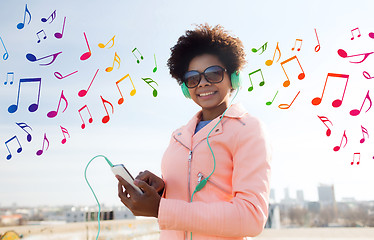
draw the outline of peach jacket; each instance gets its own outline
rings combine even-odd
[[[202,190],[194,194],[193,201],[190,202],[191,195],[198,183],[212,172],[214,164],[213,158],[206,139],[209,132],[219,120],[220,116],[213,120],[194,135],[195,128],[201,116],[201,110],[187,124],[173,132],[170,143],[163,156],[161,167],[162,174],[165,184],[165,189],[159,205],[158,221],[161,232],[160,240],[175,240],[190,239],[191,231],[193,240],[222,239],[243,239],[247,236],[256,236],[262,232],[268,216],[270,167],[270,149],[259,120],[251,116],[238,104],[233,104],[227,111],[222,120],[212,132],[209,138],[209,143],[213,150],[216,160],[216,169]]]

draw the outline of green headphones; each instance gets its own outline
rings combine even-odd
[[[242,83],[240,76],[240,72],[239,71],[235,71],[235,72],[231,74],[231,84],[233,89],[239,89],[237,88],[241,87]],[[189,99],[191,99],[191,97],[188,89],[184,82],[183,83],[181,86],[182,91],[184,96]]]

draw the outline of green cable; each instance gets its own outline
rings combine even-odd
[[[86,166],[84,174],[85,179],[90,189],[94,196],[99,208],[98,213],[98,232],[96,238],[96,240],[98,240],[99,235],[100,231],[100,217],[101,207],[96,195],[94,191],[88,181],[86,173],[89,165],[94,159],[98,157],[102,157],[105,158],[105,159],[110,166],[111,167],[113,167],[113,165],[105,156],[101,155],[98,155],[96,156],[90,160]]]
[[[216,166],[216,162],[214,153],[210,145],[209,141],[209,137],[211,133],[221,121],[223,118],[226,112],[231,106],[239,91],[239,89],[231,101],[229,105],[223,113],[220,119],[216,124],[210,131],[207,136],[207,143],[210,150],[212,154],[214,162],[214,166],[212,171],[207,178],[203,179],[196,187],[191,197],[191,202],[193,201],[193,197],[195,193],[201,190],[206,184],[211,175],[214,173]],[[191,240],[192,240],[192,233],[191,231],[190,236]]]

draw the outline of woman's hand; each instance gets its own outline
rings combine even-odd
[[[159,194],[161,196],[163,192],[165,185],[164,181],[160,178],[147,170],[143,172],[140,172],[138,175],[135,179],[137,179],[141,180],[145,182],[150,186],[154,188]]]
[[[158,217],[158,211],[161,198],[155,188],[149,185],[144,181],[137,179],[133,180],[135,185],[142,189],[143,193],[140,193],[136,190],[125,180],[121,176],[115,175],[119,182],[118,185],[118,195],[124,205],[136,216],[145,216]]]

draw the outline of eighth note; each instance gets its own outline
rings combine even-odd
[[[113,44],[109,47],[108,48],[108,49],[113,47],[114,46],[114,42],[115,34],[109,41],[108,43],[104,45],[103,43],[99,43],[98,46],[101,48],[105,48],[111,41],[112,43]]]
[[[92,123],[93,121],[92,115],[91,114],[89,110],[87,105],[84,105],[83,107],[78,110],[78,112],[83,123],[82,122],[81,128],[84,129],[85,127],[85,123],[82,117],[81,112],[83,109],[87,109],[87,111],[90,117],[89,119],[89,123]]]
[[[110,119],[108,111],[105,105],[105,103],[107,103],[111,106],[112,110],[112,115],[114,112],[114,108],[112,104],[109,101],[105,100],[101,95],[100,97],[101,99],[104,107],[107,114],[107,115],[102,118],[102,121],[104,124],[108,122]]]
[[[9,113],[13,113],[17,111],[18,109],[19,100],[21,85],[23,83],[32,82],[39,83],[38,90],[38,95],[37,102],[30,105],[28,109],[30,112],[34,112],[38,109],[39,105],[40,94],[41,84],[41,78],[27,78],[25,79],[20,79],[19,84],[18,91],[17,100],[16,104],[9,106],[8,111]]]
[[[374,52],[365,53],[361,54],[352,55],[348,56],[347,52],[345,50],[341,49],[338,50],[338,55],[343,58],[347,58],[359,56],[365,55],[364,56],[363,60],[362,60],[358,62],[354,62],[350,61],[352,63],[361,63],[366,60],[367,57],[374,53]]]
[[[38,156],[42,155],[44,150],[44,146],[45,142],[47,142],[47,146],[45,150],[48,150],[49,146],[49,140],[47,138],[46,133],[44,133],[44,137],[43,142],[42,149],[38,150],[36,153],[37,157]]]
[[[116,52],[115,53],[113,64],[111,67],[108,67],[104,70],[107,72],[111,72],[113,70],[115,62],[119,63],[118,64],[118,69],[120,68],[120,64],[121,60],[119,56],[118,56]]]
[[[125,76],[120,79],[121,80],[116,81],[116,85],[118,89],[121,96],[122,97],[118,100],[118,104],[120,105],[124,102],[124,98],[122,93],[118,85],[121,82],[128,77],[129,78],[133,88],[130,93],[130,96],[134,96],[136,93],[136,89],[132,80],[129,74],[126,74]]]
[[[57,110],[55,111],[50,111],[47,115],[47,117],[52,118],[53,118],[57,116],[61,101],[62,98],[65,102],[65,107],[63,111],[61,112],[64,112],[68,106],[68,102],[66,98],[63,93],[63,90],[62,90],[58,105]]]
[[[141,60],[145,59],[143,57],[143,56],[137,48],[134,48],[132,51],[133,55],[136,57],[138,65],[140,62],[140,61],[136,55],[135,56],[134,51],[138,51],[138,52],[140,55]]]
[[[347,142],[347,137],[345,131],[345,129],[343,135],[341,142],[339,146],[336,146],[332,149],[335,151],[339,151],[341,147],[343,140],[344,138],[345,140],[345,146],[344,144],[343,148],[346,146]]]
[[[353,156],[353,162],[352,160],[351,165],[353,165],[355,160],[355,155],[358,155],[359,158],[357,162],[357,165],[359,165],[360,161],[360,153],[354,153]]]
[[[305,78],[305,74],[303,69],[296,55],[292,57],[282,62],[281,61],[281,66],[287,78],[287,79],[283,84],[284,87],[288,87],[290,84],[290,80],[287,74],[285,69],[284,69],[283,65],[295,59],[296,59],[301,69],[301,73],[298,75],[298,79],[301,80]]]
[[[43,39],[46,39],[47,37],[44,31],[45,30],[41,30],[37,33],[36,34],[38,38],[37,44],[38,43],[42,42],[41,41],[40,36],[39,38],[39,33],[43,33],[44,35]]]
[[[38,64],[41,66],[46,66],[52,64],[56,59],[58,55],[62,53],[62,50],[61,52],[55,53],[38,59],[33,54],[29,53],[26,56],[27,59],[31,62],[33,62],[41,60],[49,57],[53,57],[52,61],[50,63],[44,64]]]
[[[251,75],[256,73],[259,72],[260,72],[262,79],[262,80],[259,84],[259,86],[263,86],[265,83],[264,78],[262,72],[262,70],[260,69],[258,69],[250,73],[249,74],[249,78],[251,85],[248,89],[248,90],[250,93],[253,89],[253,84],[251,79]]]
[[[281,57],[281,52],[278,45],[279,42],[277,42],[276,48],[274,52],[273,59],[271,60],[267,60],[265,63],[265,65],[270,66],[273,64],[275,57],[276,52],[278,51],[279,55],[279,56],[276,62],[278,62]]]
[[[354,37],[353,32],[356,30],[358,30],[359,34],[356,36],[358,37],[362,36],[361,35],[359,28],[358,27],[356,28],[351,30],[352,36],[351,40],[354,40]]]
[[[372,104],[372,102],[369,95],[369,89],[364,100],[360,109],[361,110],[355,109],[351,110],[350,113],[351,116],[355,116],[359,115],[361,111],[366,100],[367,98],[369,102],[369,104],[370,104],[368,108],[365,112],[366,112],[371,108]]]
[[[9,80],[9,76],[13,77],[12,78],[10,82],[9,83],[11,86],[13,84],[14,78],[14,72],[8,72],[7,75],[6,81],[4,83],[5,86]]]
[[[17,143],[18,141],[19,148],[17,149],[17,153],[23,152],[22,151],[22,147],[17,137],[18,136],[13,136],[13,137],[6,141],[5,144],[7,149],[9,153],[10,154],[6,157],[8,161],[9,160],[13,157],[12,156],[10,149],[9,151],[8,143],[15,139],[16,139]]]
[[[17,28],[19,29],[23,29],[26,21],[26,13],[28,14],[29,18],[28,24],[30,23],[31,19],[31,14],[27,7],[27,3],[25,7],[24,18],[23,23],[21,23],[17,24]]]

